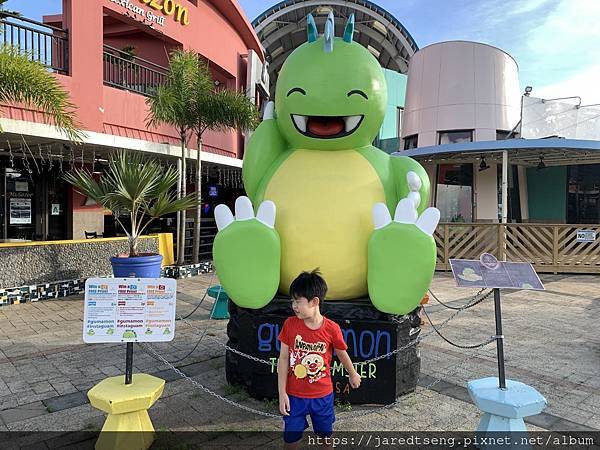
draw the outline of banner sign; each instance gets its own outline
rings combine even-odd
[[[396,358],[392,356],[366,364],[357,364],[358,362],[368,360],[391,352],[396,346],[396,328],[392,323],[369,321],[353,320],[341,326],[344,339],[348,346],[348,353],[362,379],[360,389],[355,391],[349,386],[348,375],[342,364],[334,354],[331,364],[331,372],[334,392],[338,398],[342,397],[343,401],[348,401],[351,396],[352,403],[386,403],[395,398]],[[277,364],[280,348],[279,333],[283,324],[283,320],[261,322],[256,329],[256,346],[253,353],[260,358],[271,360],[273,364],[269,371],[273,381],[273,386],[277,388]]]
[[[161,278],[89,278],[85,284],[83,340],[87,343],[142,342],[166,342],[174,339],[175,325],[176,293],[176,283],[175,279]]]
[[[420,369],[420,361],[417,346],[411,346],[400,352],[366,364],[357,363],[387,354],[417,338],[408,334],[410,327],[406,322],[401,325],[394,321],[356,319],[340,320],[335,319],[339,324],[348,347],[348,353],[362,379],[360,389],[352,389],[349,384],[348,374],[336,356],[332,360],[331,367],[333,391],[337,400],[357,404],[392,404],[399,395],[412,391],[416,385]],[[280,350],[280,344],[278,337],[287,316],[281,315],[242,313],[232,315],[230,308],[230,321],[228,329],[229,345],[239,351],[263,360],[272,361],[271,365],[260,363],[227,350],[226,359],[227,382],[245,386],[252,397],[260,399],[278,397],[277,380],[277,362]]]

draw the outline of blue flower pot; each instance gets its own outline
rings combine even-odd
[[[162,255],[147,255],[149,256],[125,257],[111,257],[111,262],[114,276],[117,278],[159,278],[161,274]]]

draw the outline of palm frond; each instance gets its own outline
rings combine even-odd
[[[32,61],[26,53],[22,53],[15,47],[5,45],[0,47],[0,98],[0,103],[22,103],[40,110],[49,116],[56,127],[62,131],[73,141],[80,142],[85,135],[80,129],[79,123],[75,120],[75,105],[70,101],[68,92],[60,83],[54,75],[38,62]]]
[[[197,124],[196,122],[195,132],[201,134],[206,130],[221,131],[228,129],[235,128],[243,131],[254,129],[258,124],[258,111],[252,102],[243,93],[227,89],[213,90],[207,92],[197,92],[196,107]]]
[[[78,169],[64,175],[64,179],[74,186],[76,190],[93,199],[105,208],[111,210],[116,218],[121,213],[129,213],[132,219],[131,228],[125,231],[130,238],[130,254],[134,255],[137,244],[137,240],[150,222],[162,216],[197,206],[197,196],[192,194],[180,199],[173,188],[177,181],[177,171],[173,167],[164,169],[158,161],[146,158],[139,153],[119,151],[110,155],[108,167],[98,183],[90,172]]]

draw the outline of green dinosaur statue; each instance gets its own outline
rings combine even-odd
[[[258,309],[269,303],[278,291],[287,294],[291,281],[302,271],[319,267],[329,287],[327,300],[346,300],[368,296],[376,308],[386,313],[405,314],[417,307],[428,288],[435,270],[436,246],[432,235],[439,220],[439,210],[427,207],[430,193],[429,179],[422,165],[407,157],[392,157],[372,145],[383,121],[387,100],[387,88],[383,72],[378,62],[368,50],[353,41],[354,17],[349,18],[342,38],[334,37],[334,21],[331,13],[326,22],[324,35],[319,38],[313,16],[308,16],[308,42],[297,48],[286,60],[279,74],[274,103],[267,104],[263,121],[253,134],[246,149],[243,164],[243,180],[248,197],[238,197],[235,206],[235,218],[227,206],[219,205],[215,210],[218,231],[213,248],[214,263],[223,288],[238,306]],[[260,205],[255,216],[253,205]]]

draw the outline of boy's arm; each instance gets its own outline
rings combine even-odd
[[[349,356],[346,350],[335,349],[336,354],[343,366],[349,375],[349,380],[351,387],[356,388],[360,387],[361,378],[355,369]]]
[[[289,415],[290,407],[289,398],[286,391],[289,363],[289,346],[281,341],[280,346],[280,353],[277,366],[278,378],[279,405],[281,414],[284,415]]]

